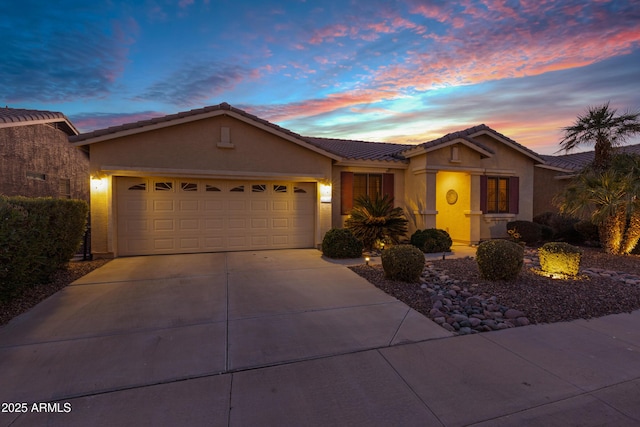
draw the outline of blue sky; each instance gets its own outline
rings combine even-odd
[[[270,1],[182,0],[104,1],[67,0],[50,1],[24,0],[0,3],[0,39],[4,48],[0,67],[0,102],[11,107],[61,111],[83,132],[119,124],[226,102],[303,135],[418,144],[483,122],[541,154],[557,152],[562,127],[569,125],[590,106],[608,102],[621,112],[640,110],[640,8],[637,1],[464,0],[460,1]]]

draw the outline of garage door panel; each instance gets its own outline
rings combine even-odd
[[[153,203],[153,210],[157,212],[161,212],[172,211],[174,210],[174,201],[170,200],[154,200]]]
[[[162,232],[163,231],[172,231],[175,229],[174,224],[174,220],[170,219],[157,219],[153,221],[153,230],[156,231]]]
[[[196,212],[200,210],[199,201],[197,200],[180,200],[179,205],[179,207],[180,211],[187,212]]]
[[[313,248],[314,238],[316,195],[315,183],[271,183],[267,181],[252,182],[177,178],[128,178],[118,177],[116,181],[117,239],[118,255],[135,255],[280,248]]]

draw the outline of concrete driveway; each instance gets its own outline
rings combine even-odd
[[[455,337],[339,264],[323,260],[317,250],[295,250],[118,258],[81,279],[0,329],[0,401],[6,411],[0,412],[0,425],[25,426],[57,425],[64,426],[240,426],[361,425],[371,426],[544,425],[638,425],[640,421],[640,311],[588,321],[526,327],[477,335]]]

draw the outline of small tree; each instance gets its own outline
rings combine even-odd
[[[395,244],[399,243],[401,237],[405,235],[408,231],[407,226],[408,222],[404,215],[402,208],[397,207],[393,207],[393,199],[387,195],[381,198],[377,196],[373,199],[367,196],[361,196],[356,199],[354,204],[354,208],[350,211],[349,216],[345,223],[346,228],[350,229],[353,234],[363,242],[365,249],[370,250],[374,248],[378,242],[384,242],[386,239]]]
[[[611,108],[607,103],[598,107],[589,107],[586,114],[578,117],[573,125],[563,128],[565,135],[560,144],[562,150],[567,151],[583,145],[594,145],[595,153],[593,167],[597,169],[604,169],[609,166],[609,162],[613,153],[613,148],[623,143],[627,138],[640,133],[640,113],[628,113],[616,116],[616,110]]]

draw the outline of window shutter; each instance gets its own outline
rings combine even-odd
[[[487,213],[487,176],[482,175],[484,176],[480,176],[480,207],[483,213]]]
[[[347,215],[353,206],[353,172],[341,172],[341,215]]]
[[[382,186],[382,190],[383,196],[385,195],[389,195],[393,200],[394,196],[394,174],[392,173],[385,173],[384,175],[383,173]]]
[[[509,213],[515,214],[519,214],[519,177],[509,177]]]

